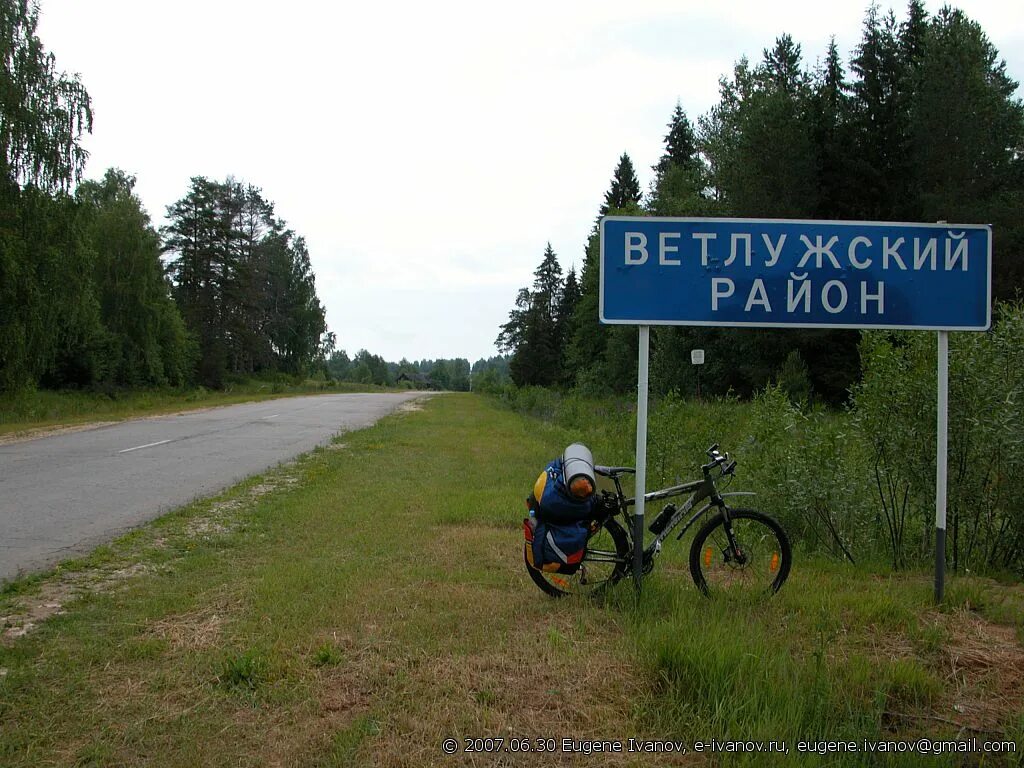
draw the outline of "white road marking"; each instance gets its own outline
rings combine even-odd
[[[156,442],[138,446],[122,450],[118,453],[124,453],[133,451],[145,448],[152,447],[171,442],[169,439]]]
[[[275,418],[281,414],[275,414],[273,415],[271,415],[264,418],[269,419]]]

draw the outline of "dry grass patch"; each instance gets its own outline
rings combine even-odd
[[[962,739],[974,734],[1003,737],[1018,715],[1024,696],[1024,650],[1019,641],[1015,628],[994,623],[969,610],[962,609],[947,613],[928,608],[917,617],[914,630],[895,630],[890,626],[872,626],[851,631],[844,626],[832,636],[827,656],[834,665],[842,664],[852,649],[861,651],[878,664],[916,665],[935,680],[935,686],[929,686],[927,679],[918,680],[922,688],[915,693],[922,700],[914,701],[915,690],[908,691],[911,700],[901,700],[899,689],[890,694],[890,704],[883,717],[889,733],[906,736],[910,733],[929,735],[929,725],[953,730]]]
[[[224,627],[231,613],[237,612],[242,607],[240,603],[233,605],[207,605],[193,612],[169,616],[148,623],[146,631],[150,636],[166,642],[171,649],[176,651],[187,650],[200,650],[218,647],[222,641]]]
[[[953,694],[946,703],[951,700],[950,709],[957,713],[956,722],[965,729],[979,733],[1002,734],[1008,717],[1019,707],[1024,698],[1024,651],[1013,628],[994,624],[964,609],[947,618],[952,641],[942,650],[940,668],[944,674],[947,687]]]
[[[441,741],[449,737],[557,738],[585,734],[587,738],[624,739],[632,703],[642,692],[642,678],[622,651],[622,631],[616,616],[585,600],[554,601],[541,594],[529,580],[518,557],[518,533],[488,525],[465,524],[432,526],[417,556],[421,561],[445,565],[434,578],[421,579],[414,573],[395,576],[350,597],[358,608],[358,635],[334,636],[344,660],[323,679],[317,695],[324,721],[342,729],[363,717],[374,725],[354,750],[355,764],[388,767],[441,764]],[[630,765],[629,755],[554,755],[543,762],[553,765]],[[443,759],[445,765],[489,765],[522,764],[522,757],[462,754]]]
[[[424,394],[412,400],[407,401],[400,405],[398,409],[399,413],[413,413],[421,411],[424,409],[424,404],[433,396],[429,394]]]

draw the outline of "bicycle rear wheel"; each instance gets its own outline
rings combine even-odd
[[[689,560],[691,575],[695,583],[704,595],[711,597],[724,594],[773,594],[779,590],[788,576],[792,558],[790,542],[780,524],[770,517],[758,511],[749,509],[729,509],[729,517],[736,548],[731,547],[723,513],[719,512],[704,525],[696,535],[691,546]]]
[[[538,587],[552,597],[562,597],[572,594],[597,594],[614,585],[627,573],[630,549],[627,534],[615,520],[610,519],[588,540],[586,553],[578,570],[573,574],[564,574],[545,572],[532,567],[526,559],[526,548],[530,544],[524,544],[524,560],[528,574]]]

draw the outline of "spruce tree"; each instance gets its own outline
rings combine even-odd
[[[664,138],[664,151],[659,161],[654,167],[657,176],[661,178],[672,166],[688,169],[695,169],[698,162],[697,155],[697,143],[693,129],[680,103],[677,101],[672,117],[668,125],[669,131]]]
[[[562,385],[569,386],[573,385],[573,370],[569,363],[568,357],[576,308],[581,294],[580,288],[576,277],[575,268],[570,268],[565,280],[562,290],[562,295],[556,315],[557,321],[557,337],[559,356],[560,382]]]
[[[871,5],[864,23],[862,40],[851,63],[851,70],[857,78],[853,81],[857,154],[857,184],[861,190],[858,218],[873,220],[913,220],[913,197],[906,188],[910,176],[907,156],[908,136],[907,114],[900,96],[900,88],[905,79],[898,37],[898,26],[892,13],[880,19],[877,6]]]
[[[664,138],[664,151],[658,162],[652,169],[655,174],[646,206],[648,213],[659,216],[691,216],[712,215],[716,212],[714,203],[706,194],[706,170],[698,151],[697,139],[681,105],[678,101],[668,127],[669,131]]]
[[[548,386],[560,382],[563,346],[561,342],[562,328],[559,315],[563,305],[563,282],[557,258],[549,242],[546,246],[542,260],[535,271],[532,289],[521,289],[508,322],[502,326],[496,344],[502,352],[511,352],[510,372],[513,380],[518,386],[533,385]]]
[[[599,235],[593,230],[584,251],[584,260],[580,281],[580,295],[576,304],[564,358],[569,369],[566,373],[578,386],[588,380],[600,381],[606,340],[606,328],[600,324],[598,317],[599,295]]]
[[[545,249],[542,260],[535,271],[533,288],[534,304],[539,306],[546,317],[554,321],[561,301],[563,281],[561,267],[549,241]]]
[[[566,335],[573,317],[580,295],[580,289],[574,266],[569,271],[564,282],[561,299],[558,305],[556,315],[560,331],[560,340],[564,347]]]
[[[818,149],[818,179],[820,194],[814,216],[825,219],[850,219],[858,212],[855,202],[858,191],[851,182],[854,172],[852,114],[851,100],[843,66],[834,37],[830,41],[823,66],[817,73],[812,104],[814,139]]]
[[[623,153],[615,170],[611,184],[600,210],[600,215],[606,215],[612,210],[625,210],[640,203],[641,195],[640,188],[632,162],[627,154]]]
[[[761,70],[763,74],[775,88],[795,97],[806,83],[806,76],[802,68],[802,49],[800,45],[794,42],[791,36],[783,33],[776,41],[775,46],[771,49],[764,49],[763,53],[764,63]]]
[[[923,220],[980,221],[993,224],[993,295],[1008,300],[1024,287],[1024,223],[1019,212],[1024,209],[1024,105],[1016,96],[1017,84],[1006,72],[1006,66],[979,25],[959,11],[943,8],[928,25],[917,73],[917,87],[909,117],[910,153],[915,191]]]
[[[907,19],[900,27],[898,43],[901,58],[907,68],[915,68],[920,62],[924,53],[925,38],[928,30],[929,17],[921,0],[911,0],[908,4]],[[904,85],[913,85],[912,81]]]

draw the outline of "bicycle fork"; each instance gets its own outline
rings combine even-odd
[[[728,547],[724,554],[726,563],[730,563],[734,562],[741,566],[745,565],[747,559],[746,554],[742,549],[735,534],[728,508],[723,502],[720,507],[723,517],[723,527],[725,530],[728,543]]]

